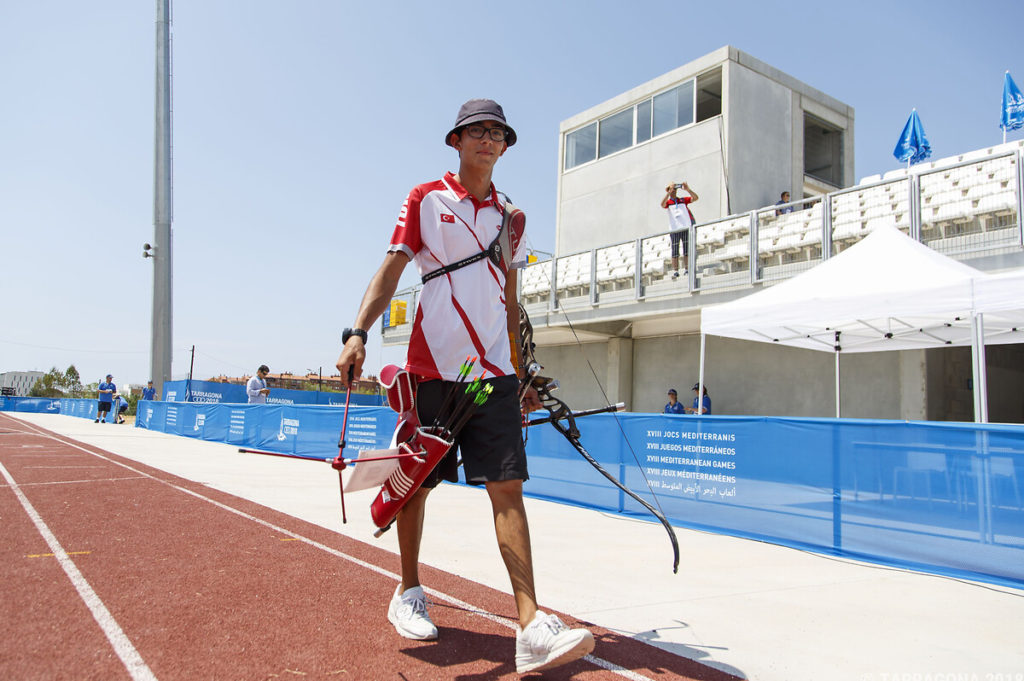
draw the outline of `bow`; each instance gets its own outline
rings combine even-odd
[[[530,422],[526,425],[537,425],[548,422],[561,434],[579,454],[610,482],[646,509],[659,520],[668,533],[674,554],[673,572],[677,574],[680,557],[678,542],[674,530],[662,512],[627,487],[604,468],[586,449],[580,441],[580,433],[576,424],[576,418],[593,414],[619,411],[625,407],[621,403],[591,410],[575,412],[562,400],[553,395],[552,391],[558,387],[557,380],[539,375],[543,367],[538,363],[534,354],[533,328],[525,309],[521,303],[519,309],[521,344],[519,350],[526,370],[520,386],[520,399],[531,386],[536,390],[542,406],[548,413],[548,417]]]

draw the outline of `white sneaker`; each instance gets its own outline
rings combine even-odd
[[[397,632],[403,637],[416,640],[431,640],[437,638],[438,632],[427,612],[425,595],[421,586],[413,587],[400,594],[401,584],[396,590],[390,603],[388,613],[388,619],[394,626]]]
[[[516,669],[519,674],[547,669],[574,661],[590,653],[594,648],[595,643],[592,633],[584,628],[570,629],[556,616],[538,611],[533,620],[523,631],[517,628],[516,645]]]
[[[671,277],[674,280],[678,279],[679,275],[679,273],[678,271],[674,271]]]

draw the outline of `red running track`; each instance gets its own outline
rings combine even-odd
[[[513,601],[508,595],[428,566],[421,571],[440,636],[436,642],[413,642],[400,637],[386,620],[386,607],[397,581],[397,556],[332,531],[39,428],[0,413],[0,526],[4,527],[0,567],[0,678],[24,680],[160,680],[235,679],[268,680],[457,679],[465,681],[515,678]],[[634,679],[727,681],[736,677],[589,624],[598,642],[593,654],[571,665],[526,677],[591,680]],[[579,621],[559,612],[567,624]]]

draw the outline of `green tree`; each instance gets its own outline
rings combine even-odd
[[[55,366],[36,382],[29,391],[29,396],[54,398],[67,397],[87,397],[87,389],[80,383],[80,375],[75,366],[71,365],[62,373]]]
[[[58,398],[65,395],[61,387],[65,376],[55,367],[54,367],[34,383],[28,394],[31,397],[37,397]]]
[[[68,396],[78,398],[85,397],[85,388],[81,385],[80,374],[74,365],[70,365],[64,373],[62,386]]]

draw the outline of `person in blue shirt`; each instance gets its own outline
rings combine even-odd
[[[114,394],[117,389],[112,380],[113,376],[108,374],[105,381],[100,383],[98,387],[98,405],[97,416],[95,420],[96,423],[102,422],[106,424],[106,416],[110,412]]]
[[[781,193],[780,200],[774,205],[779,206],[783,206],[791,201],[790,194],[787,190]],[[776,216],[777,216],[794,212],[794,206],[786,206],[781,208],[776,209]]]
[[[685,409],[683,405],[677,401],[677,392],[674,388],[668,390],[668,394],[669,402],[664,406],[664,414],[685,414]]]
[[[142,400],[155,400],[155,389],[153,386],[153,382],[149,381],[146,388],[143,389],[141,397]]]
[[[118,424],[122,424],[126,421],[124,414],[128,411],[129,405],[127,398],[119,394],[116,393],[113,401],[114,405],[114,422]]]
[[[712,410],[711,408],[712,404],[707,389],[707,385],[703,386],[703,397],[702,404],[698,408],[699,402],[697,393],[701,387],[699,383],[695,383],[692,389],[695,394],[693,400],[692,407],[686,407],[686,413],[695,414],[712,415]]]

